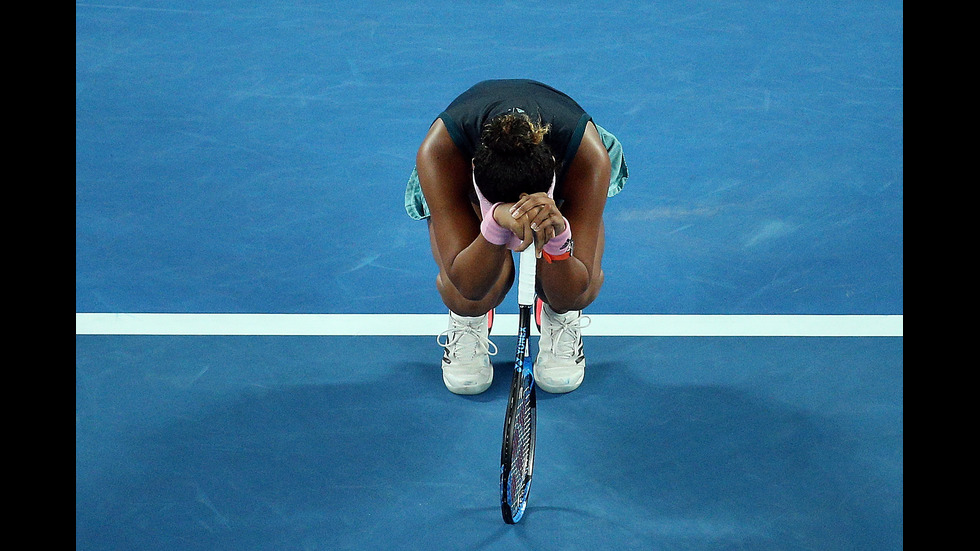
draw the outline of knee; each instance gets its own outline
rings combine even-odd
[[[557,296],[553,296],[549,295],[546,299],[549,305],[555,312],[562,313],[575,310],[581,311],[588,307],[598,296],[604,281],[604,274],[601,268],[591,281],[585,292],[576,297],[566,298],[564,299]]]
[[[464,316],[479,316],[484,314],[501,303],[510,286],[505,286],[501,289],[496,287],[483,297],[472,299],[464,296],[441,271],[436,278],[436,285],[444,304],[454,313]]]

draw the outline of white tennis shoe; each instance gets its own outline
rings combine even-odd
[[[540,320],[540,328],[539,352],[533,368],[536,386],[549,393],[565,393],[573,391],[580,386],[584,379],[586,364],[581,329],[587,326],[590,320],[587,316],[582,316],[581,311],[572,311],[562,314],[555,313],[546,303],[542,306]]]
[[[492,314],[473,317],[460,316],[450,311],[449,328],[437,337],[437,343],[445,349],[442,361],[443,380],[447,388],[455,394],[470,395],[482,393],[491,385],[493,377],[493,368],[489,357],[497,353],[497,348],[489,338]]]

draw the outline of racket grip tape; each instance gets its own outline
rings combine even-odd
[[[520,253],[519,260],[518,285],[518,301],[519,305],[530,305],[534,302],[535,288],[535,276],[536,264],[535,247],[532,245]]]

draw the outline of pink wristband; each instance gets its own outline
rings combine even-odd
[[[497,223],[493,216],[495,209],[502,204],[498,202],[492,205],[484,212],[484,216],[481,225],[481,233],[488,242],[495,245],[506,245],[515,234]]]
[[[545,252],[553,256],[557,256],[570,251],[572,244],[570,225],[567,219],[563,217],[565,225],[563,232],[557,235],[546,243],[542,247]]]

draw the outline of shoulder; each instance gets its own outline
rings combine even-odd
[[[590,121],[587,125],[580,144],[567,170],[563,192],[564,199],[576,203],[584,201],[591,202],[605,198],[608,186],[611,169],[608,153],[594,124]]]
[[[453,161],[466,160],[463,153],[456,144],[442,119],[438,117],[430,127],[418,150],[417,157],[417,162],[449,162]]]
[[[587,124],[580,144],[573,161],[573,164],[580,159],[589,165],[608,166],[609,162],[608,152],[594,123],[590,119]]]
[[[416,168],[423,193],[431,207],[445,207],[445,201],[469,203],[468,197],[471,187],[472,170],[471,159],[464,155],[453,141],[443,122],[438,118],[430,128],[422,142],[416,156]]]

